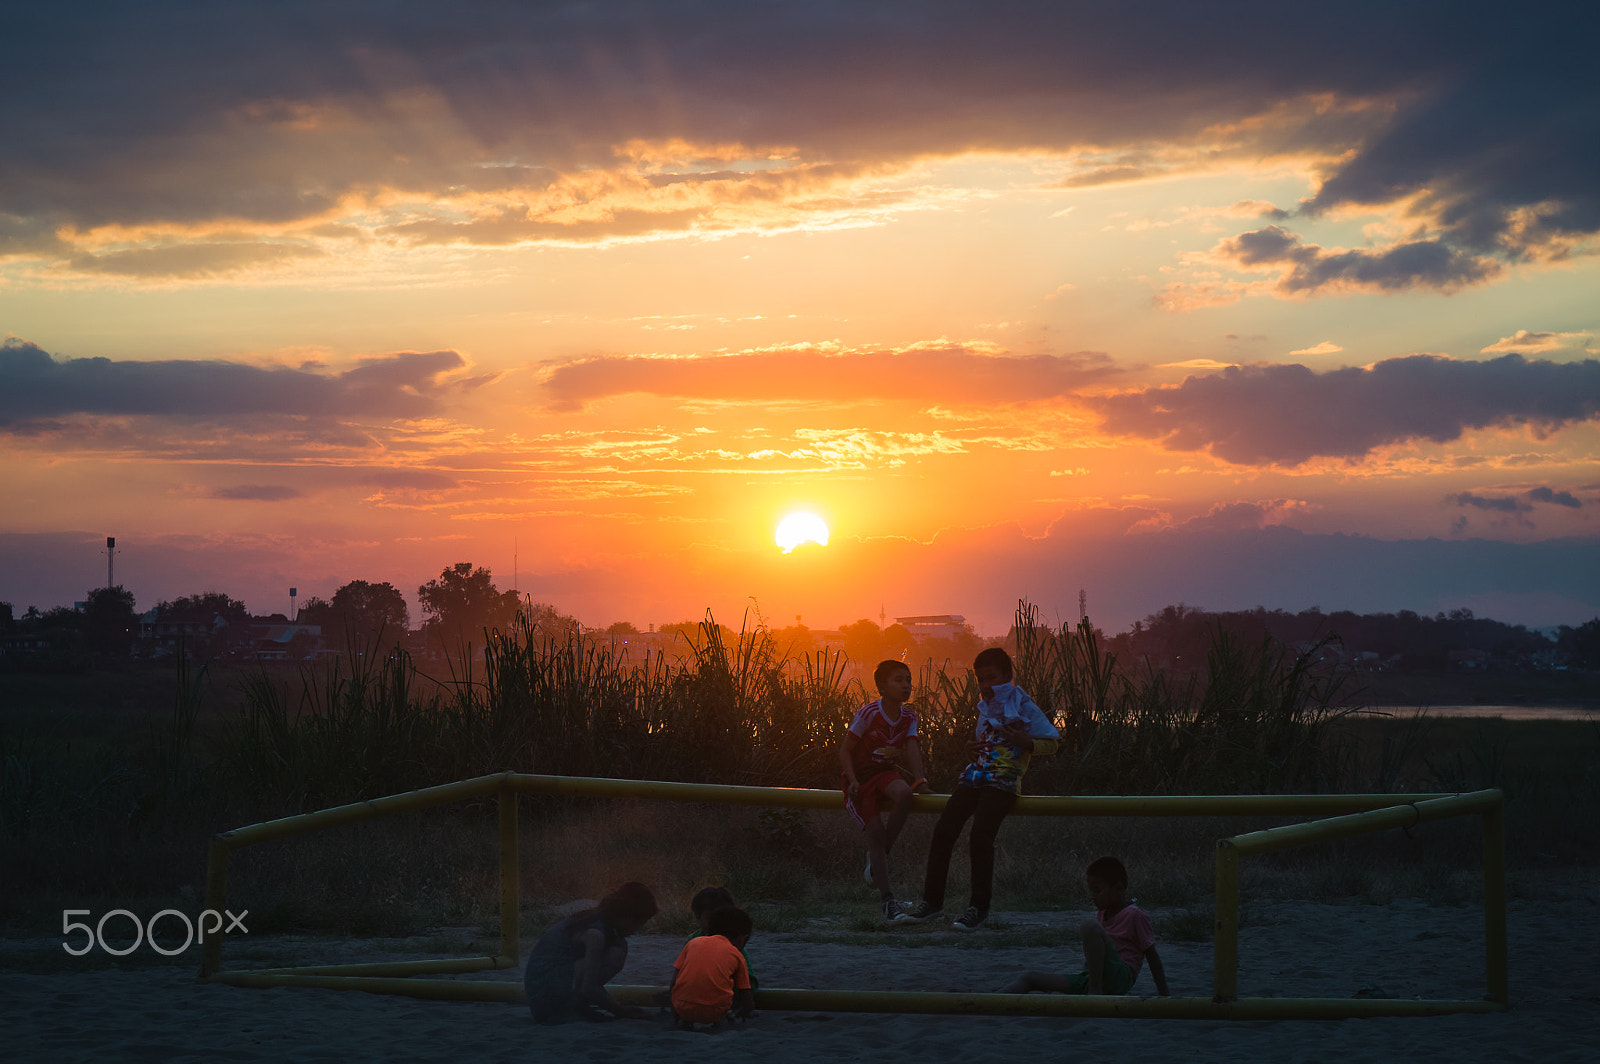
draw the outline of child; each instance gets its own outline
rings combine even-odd
[[[921,922],[942,913],[948,868],[954,845],[968,817],[974,818],[970,841],[971,904],[951,925],[958,931],[973,931],[986,920],[991,904],[994,844],[1001,822],[1013,807],[1020,792],[1020,780],[1033,753],[1052,753],[1059,733],[1029,696],[1014,684],[1012,661],[1002,648],[990,648],[978,653],[973,665],[981,696],[974,740],[968,743],[974,757],[964,770],[935,827],[929,853],[922,899],[906,918]]]
[[[868,703],[855,712],[839,748],[846,808],[867,833],[868,857],[864,878],[879,891],[884,920],[891,922],[908,919],[893,896],[887,859],[909,813],[913,793],[928,793],[918,741],[916,714],[907,703],[914,685],[910,668],[901,661],[884,660],[875,669],[874,680],[881,697]],[[890,803],[887,827],[878,814],[882,799]],[[908,784],[899,771],[903,760],[914,781]]]
[[[714,933],[710,929],[710,918],[713,912],[720,908],[736,906],[730,891],[724,886],[707,886],[696,893],[691,902],[691,910],[701,929],[692,936],[690,940]],[[741,946],[741,953],[744,954],[752,991],[759,989],[759,982],[749,964],[748,957]]]
[[[605,985],[620,972],[627,958],[628,936],[638,931],[658,910],[651,890],[637,882],[626,883],[604,897],[597,907],[569,915],[546,931],[535,945],[526,965],[525,986],[527,1001],[534,1019],[541,1024],[557,1024],[580,1018],[601,1021],[618,1017],[644,1018],[649,1015],[644,1009],[616,1004],[605,990]]]
[[[1158,995],[1169,996],[1164,968],[1157,952],[1149,915],[1126,900],[1127,874],[1122,862],[1112,857],[1103,857],[1091,863],[1086,871],[1086,883],[1097,912],[1095,920],[1085,920],[1081,927],[1085,970],[1074,977],[1033,971],[1025,973],[1001,992],[1020,993],[1038,990],[1077,994],[1124,995],[1131,989],[1143,963],[1147,961]]]
[[[677,956],[669,989],[673,1014],[679,1026],[691,1027],[695,1024],[715,1024],[727,1018],[731,1010],[741,1018],[749,1016],[754,1005],[747,965],[742,952],[751,934],[752,922],[746,911],[731,905],[712,910],[708,918],[708,934],[690,939]]]

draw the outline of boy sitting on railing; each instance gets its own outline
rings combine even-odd
[[[928,793],[917,735],[917,716],[908,702],[914,685],[909,667],[898,660],[884,660],[874,670],[874,682],[881,695],[855,712],[839,748],[846,808],[867,834],[867,863],[862,876],[878,890],[884,921],[894,922],[906,919],[891,889],[888,857],[909,813],[913,793]],[[878,810],[885,799],[889,803],[888,824],[884,824]],[[902,765],[911,772],[913,782],[908,783],[901,774]]]

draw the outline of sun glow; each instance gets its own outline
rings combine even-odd
[[[810,542],[825,546],[829,540],[829,529],[822,519],[809,512],[798,512],[786,516],[777,527],[775,534],[775,541],[783,550],[786,555],[803,543]]]

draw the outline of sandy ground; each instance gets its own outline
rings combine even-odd
[[[1600,888],[1599,884],[1550,902],[1512,901],[1509,917],[1513,1009],[1501,1014],[1329,1021],[1228,1022],[1171,1020],[1005,1018],[764,1012],[743,1027],[709,1034],[670,1031],[658,1020],[537,1027],[521,1006],[423,1001],[350,992],[280,988],[261,990],[195,984],[192,968],[75,969],[69,959],[0,973],[0,1049],[16,1061],[609,1061],[696,1062],[764,1058],[771,1064],[892,1057],[912,1061],[1014,1062],[1051,1060],[1360,1062],[1394,1060],[1600,1062]],[[1240,995],[1346,997],[1373,986],[1394,997],[1477,998],[1484,993],[1481,911],[1398,900],[1390,905],[1265,903],[1248,906],[1241,936]],[[895,931],[872,945],[816,943],[794,935],[758,936],[749,947],[752,963],[766,988],[996,991],[1021,969],[1076,970],[1074,948],[959,948],[941,935],[914,949]],[[258,939],[251,943],[251,965],[402,959],[390,943]],[[1211,953],[1209,943],[1164,942],[1160,945],[1174,996],[1210,997]],[[639,934],[619,983],[664,984],[680,938]],[[1074,924],[1083,913],[996,913],[995,921],[1016,930]],[[13,960],[60,941],[12,942]],[[518,981],[520,971],[481,976]],[[1134,992],[1152,993],[1146,973]]]

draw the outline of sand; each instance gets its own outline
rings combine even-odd
[[[763,1058],[770,1064],[876,1059],[1010,1063],[1051,1060],[1360,1062],[1394,1060],[1600,1062],[1600,886],[1580,886],[1554,901],[1513,900],[1509,910],[1512,1010],[1501,1014],[1327,1021],[1232,1022],[1167,1020],[1008,1018],[764,1012],[741,1028],[706,1034],[671,1031],[657,1020],[537,1027],[521,1006],[423,1001],[353,992],[280,988],[260,990],[194,983],[192,967],[74,968],[70,959],[0,974],[0,1041],[7,1059],[22,1061],[607,1061],[696,1062]],[[1477,998],[1484,993],[1481,911],[1402,900],[1377,905],[1349,902],[1249,904],[1241,934],[1240,995],[1347,997],[1372,986],[1393,997]],[[997,989],[1023,968],[1063,970],[1074,960],[1072,948],[958,948],[948,936],[922,937],[934,944],[908,949],[893,931],[869,946],[804,941],[800,935],[760,935],[749,948],[764,987],[968,991]],[[391,942],[286,939],[252,941],[253,965],[403,959]],[[1210,992],[1210,944],[1164,941],[1160,946],[1174,995],[1208,997]],[[623,984],[662,984],[682,939],[646,933],[635,937]],[[1073,924],[1086,913],[995,913],[1011,930]],[[58,946],[59,939],[7,943],[15,958]],[[519,971],[477,975],[516,981]],[[1152,992],[1145,973],[1134,992]]]

